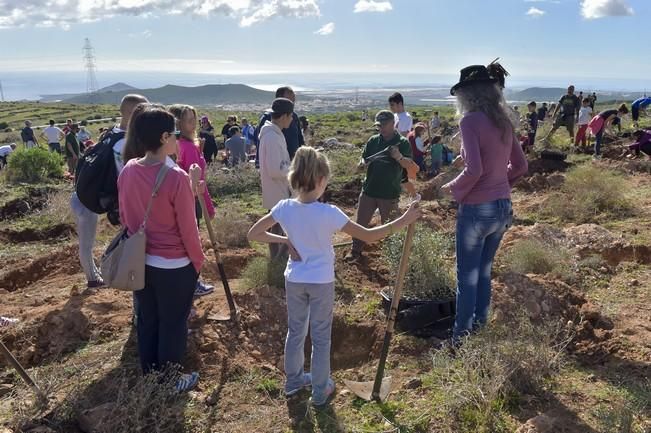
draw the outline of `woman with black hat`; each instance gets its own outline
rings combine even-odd
[[[453,332],[453,344],[459,344],[462,337],[486,324],[491,295],[491,272],[493,260],[503,235],[512,223],[511,187],[515,181],[527,171],[527,161],[515,135],[515,129],[510,110],[504,99],[502,92],[505,78],[508,74],[497,62],[487,66],[470,66],[462,69],[460,82],[451,88],[451,94],[456,96],[458,110],[461,115],[460,130],[462,138],[461,155],[465,168],[455,179],[442,187],[443,192],[451,194],[459,204],[456,231],[457,277],[458,282],[456,319]]]

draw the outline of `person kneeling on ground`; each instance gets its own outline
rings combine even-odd
[[[7,163],[8,159],[8,157],[16,148],[17,147],[15,143],[10,143],[12,144],[1,146],[0,147],[0,169],[4,167]]]
[[[633,137],[637,140],[628,146],[628,149],[633,152],[636,157],[640,156],[641,152],[645,153],[647,156],[651,156],[651,130],[643,130],[639,129],[641,130],[637,130],[633,133]]]
[[[167,155],[175,153],[177,147],[175,121],[174,116],[163,108],[153,106],[145,109],[133,121],[129,131],[146,152],[144,157],[130,160],[119,175],[118,183],[120,219],[127,228],[129,236],[136,232],[143,223],[148,203],[151,197],[151,208],[146,227],[147,242],[146,249],[145,288],[134,292],[138,302],[137,326],[138,350],[141,366],[144,373],[178,367],[185,353],[187,341],[187,322],[197,281],[204,259],[196,220],[194,196],[188,174],[177,166],[169,167],[166,163]],[[180,392],[192,389],[198,381],[198,372],[180,376],[175,389]],[[152,191],[157,180],[162,174],[163,180],[156,196],[152,198]]]
[[[288,331],[285,344],[284,363],[286,377],[285,392],[289,397],[305,387],[312,386],[312,403],[317,406],[325,405],[334,392],[335,384],[330,377],[330,355],[334,297],[334,272],[335,256],[332,242],[333,234],[340,231],[367,242],[376,242],[412,223],[420,217],[420,211],[414,202],[402,216],[392,222],[372,229],[368,229],[351,221],[338,207],[317,201],[325,191],[330,175],[330,167],[325,155],[307,147],[300,147],[297,152],[290,168],[288,178],[292,187],[298,194],[297,198],[280,200],[271,210],[250,229],[248,236],[250,241],[282,244],[287,246],[290,253],[285,272],[288,319]],[[309,327],[312,345],[311,373],[304,372],[304,345]],[[287,236],[273,234],[267,231],[279,223]]]
[[[239,126],[232,126],[230,132],[232,137],[226,140],[225,147],[228,153],[229,165],[233,167],[243,163],[247,162],[246,143],[245,139],[243,138]]]
[[[394,125],[394,114],[387,110],[382,110],[375,115],[375,124],[379,129],[379,134],[372,136],[365,145],[359,166],[360,170],[366,166],[367,171],[358,203],[356,223],[367,228],[375,212],[379,209],[382,224],[395,217],[398,211],[398,203],[401,192],[401,183],[403,176],[403,169],[410,168],[413,163],[410,144],[408,140],[397,132]],[[346,260],[356,260],[361,257],[364,244],[363,240],[354,239],[351,252],[346,256]]]

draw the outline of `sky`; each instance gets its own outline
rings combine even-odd
[[[317,73],[335,74],[360,73],[457,75],[460,68],[470,64],[486,64],[498,57],[513,76],[554,79],[579,77],[607,79],[624,83],[628,80],[645,83],[651,76],[651,56],[642,54],[649,39],[650,0],[0,0],[0,73],[14,72],[83,71],[82,46],[88,37],[94,49],[98,71],[123,71],[216,74]]]

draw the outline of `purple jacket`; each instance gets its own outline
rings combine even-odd
[[[511,188],[514,182],[527,172],[528,167],[526,158],[516,137],[512,134],[506,134],[495,126],[483,112],[471,112],[465,114],[460,123],[460,127],[462,139],[461,154],[465,166],[463,171],[453,180],[448,184],[456,201],[463,204],[478,204],[496,200],[510,198]]]

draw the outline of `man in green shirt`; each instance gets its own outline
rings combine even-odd
[[[79,127],[76,123],[71,125],[70,131],[66,134],[65,143],[65,151],[68,168],[68,170],[71,175],[75,175],[75,170],[80,154],[80,148],[78,140],[76,135],[79,130]]]
[[[401,192],[401,184],[404,170],[414,163],[410,160],[412,156],[410,142],[395,130],[395,121],[393,113],[387,110],[382,110],[375,115],[375,124],[379,130],[379,134],[372,136],[365,145],[359,167],[361,169],[366,168],[366,174],[358,204],[356,222],[364,227],[368,226],[376,210],[380,212],[382,224],[398,214],[398,203]],[[346,258],[354,260],[360,258],[364,245],[362,241],[354,239],[351,253]]]

